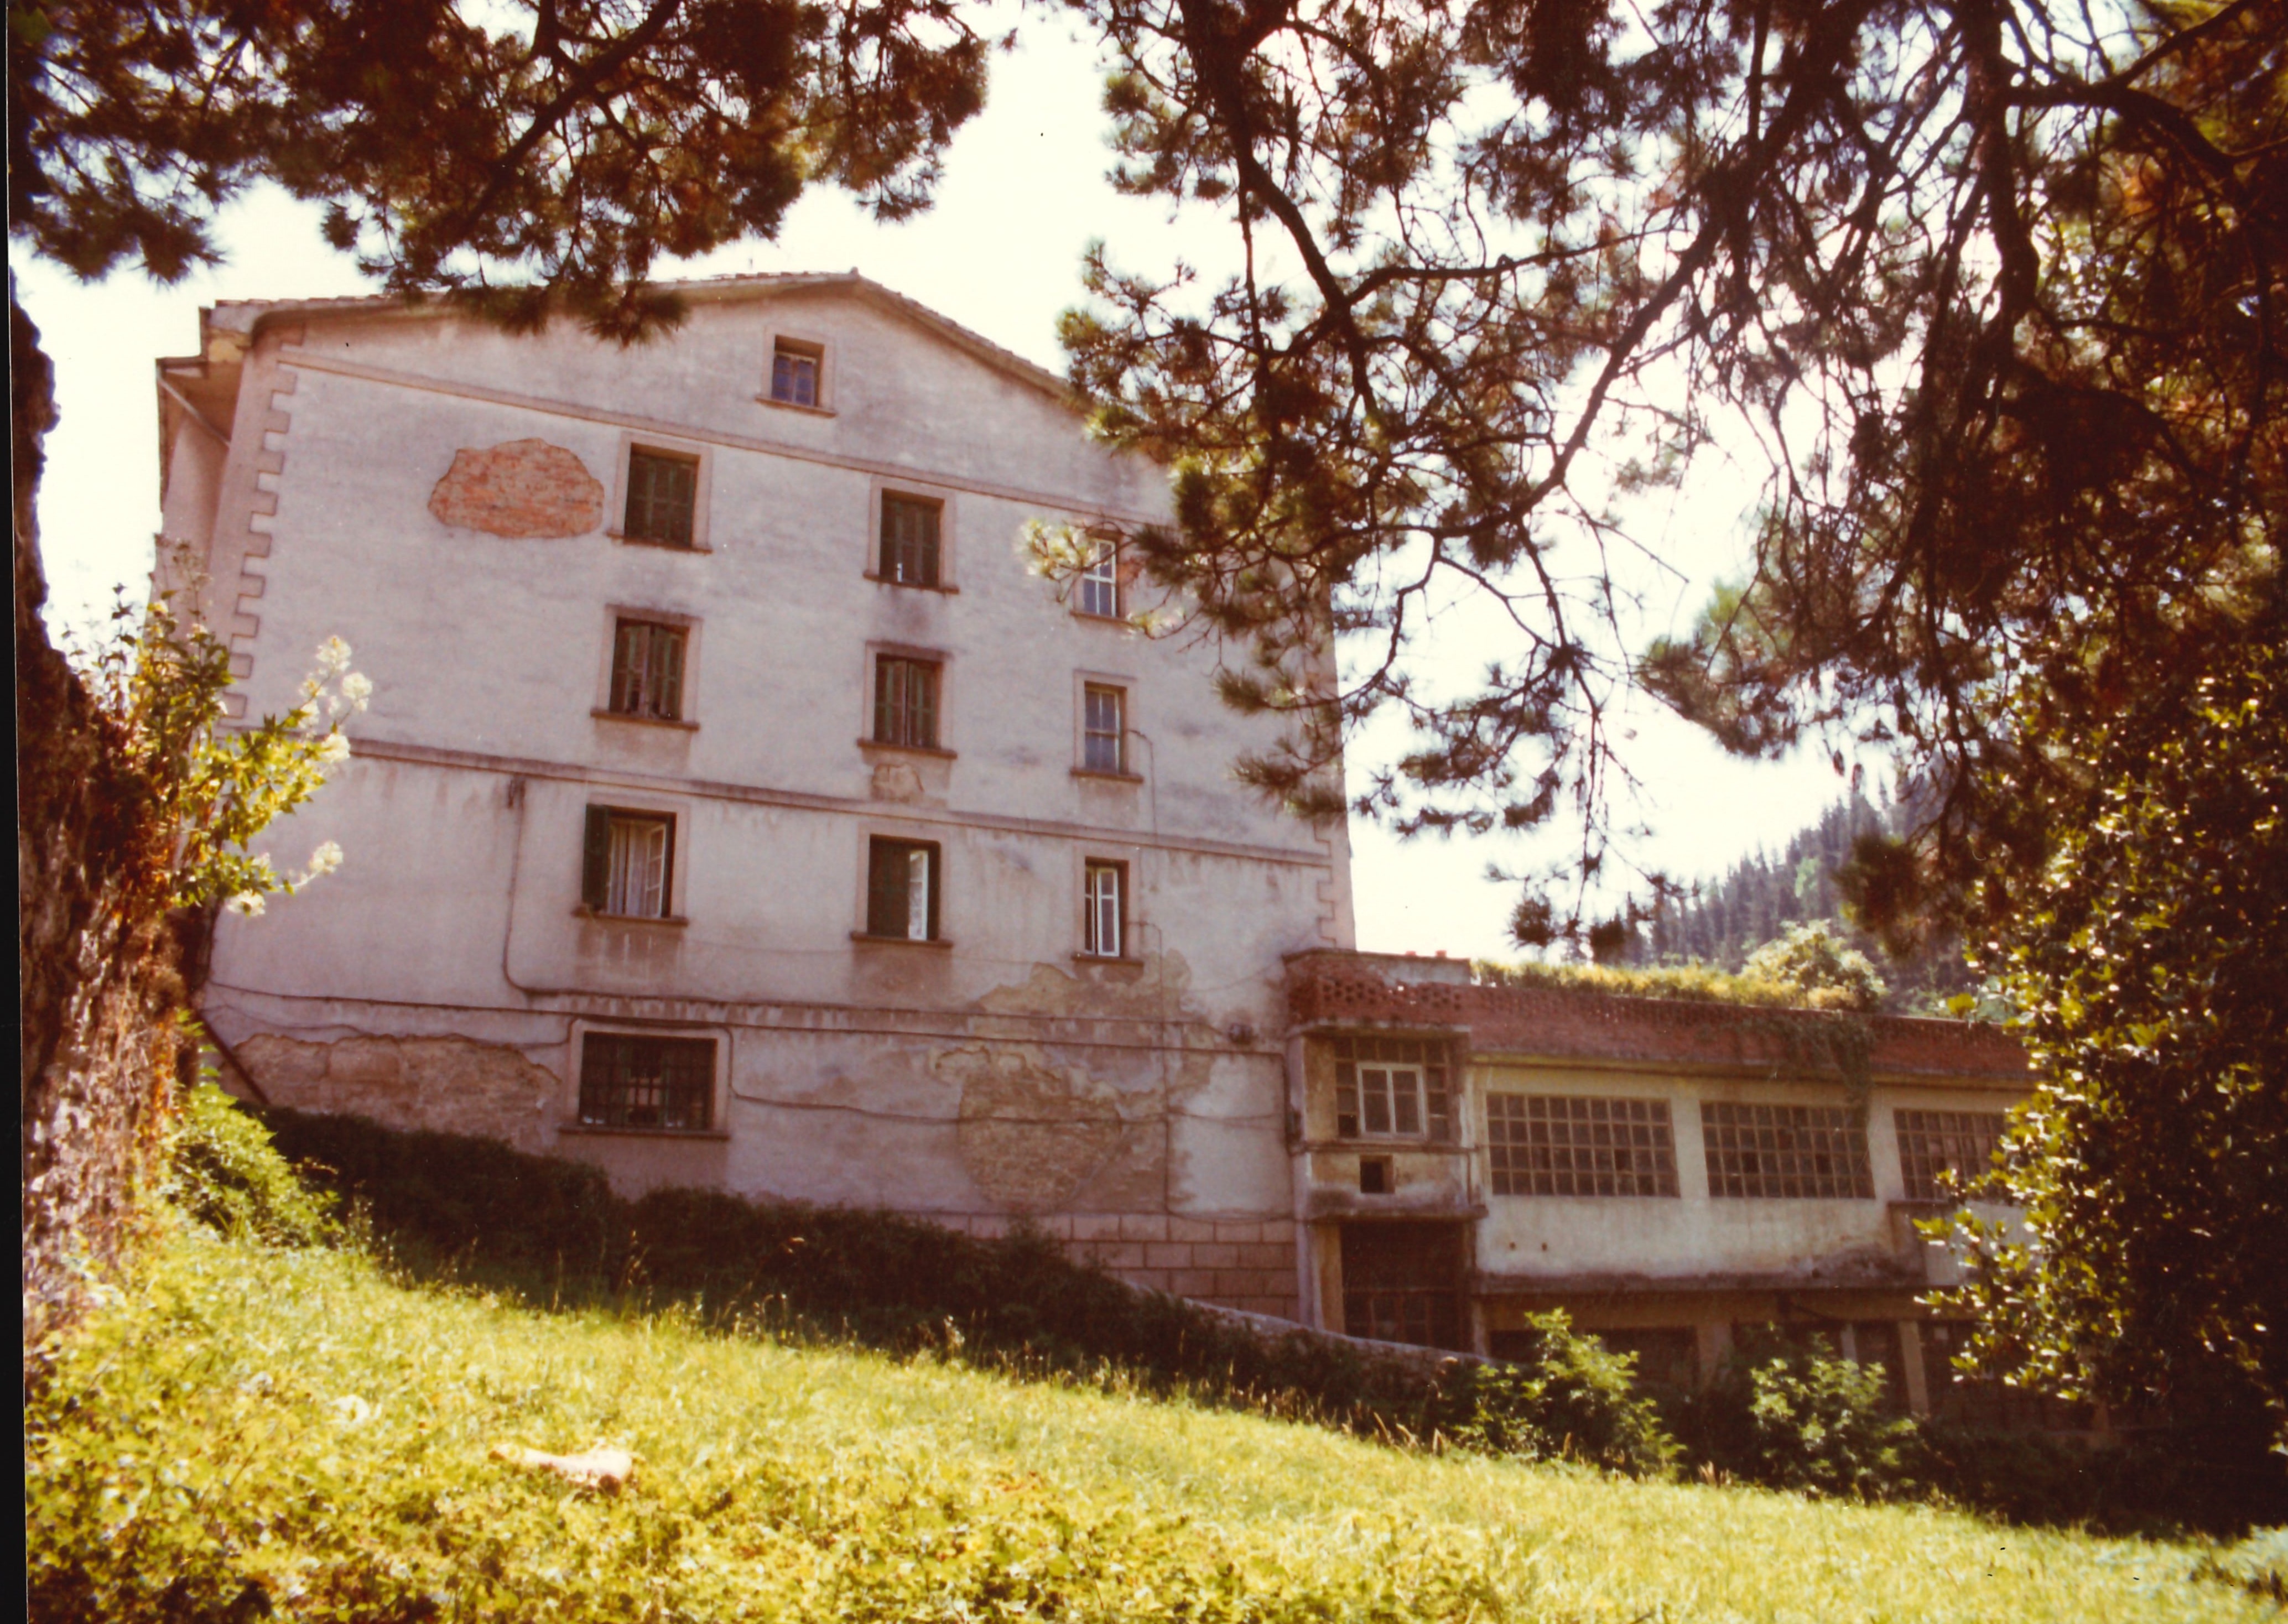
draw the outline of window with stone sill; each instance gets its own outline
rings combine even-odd
[[[1336,1066],[1337,1134],[1343,1138],[1386,1137],[1448,1142],[1453,1137],[1445,1045],[1435,1041],[1359,1036],[1332,1039]]]
[[[940,847],[936,844],[877,837],[870,840],[866,935],[873,938],[921,942],[939,940]]]
[[[769,398],[777,403],[815,408],[822,404],[820,384],[823,356],[822,345],[780,337],[775,340]]]
[[[1119,775],[1126,771],[1124,740],[1125,693],[1120,687],[1089,683],[1084,686],[1083,768],[1088,772]]]
[[[1097,618],[1118,619],[1121,614],[1121,598],[1118,550],[1116,543],[1107,541],[1097,543],[1079,575],[1076,606],[1080,614]]]
[[[938,701],[941,668],[937,662],[902,655],[877,655],[873,738],[875,743],[920,749],[938,749]]]
[[[687,549],[693,547],[699,467],[697,458],[638,448],[632,448],[628,455],[627,498],[621,533],[626,539]]]
[[[1084,952],[1089,956],[1116,959],[1123,956],[1124,943],[1124,901],[1126,866],[1119,862],[1091,860],[1084,864]]]
[[[715,1041],[592,1032],[583,1035],[579,1113],[581,1124],[592,1127],[701,1131],[711,1130],[715,1061]]]
[[[935,588],[942,584],[941,537],[942,508],[939,502],[885,493],[881,500],[880,542],[878,573],[881,579],[894,583]]]
[[[583,874],[584,905],[599,915],[633,918],[663,918],[671,916],[674,820],[669,815],[591,805],[586,811]]]
[[[687,632],[683,627],[625,618],[616,621],[609,709],[614,714],[651,720],[679,720],[682,716],[682,692]]]

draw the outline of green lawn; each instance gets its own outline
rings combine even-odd
[[[544,1315],[472,1296],[401,1289],[351,1252],[266,1252],[184,1226],[137,1287],[74,1342],[28,1416],[28,1529],[36,1613],[44,1617],[542,1618],[555,1619],[1172,1620],[2059,1620],[2278,1618],[2248,1592],[2193,1575],[2203,1549],[2010,1529],[1929,1509],[1823,1505],[1762,1491],[1608,1480],[1573,1470],[1402,1453],[1298,1425],[1112,1394],[1009,1381],[959,1367],[711,1335],[672,1316]],[[489,1458],[500,1441],[562,1451],[614,1443],[640,1461],[625,1493],[596,1494]]]

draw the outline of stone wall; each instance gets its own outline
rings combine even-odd
[[[1297,1312],[1297,1225],[1289,1219],[1243,1220],[1194,1218],[1171,1214],[1046,1214],[1026,1221],[1063,1243],[1066,1252],[1076,1261],[1099,1264],[1125,1282],[1245,1312],[1292,1321]],[[989,1238],[1005,1233],[1018,1220],[996,1217],[950,1218],[938,1215],[919,1215],[972,1235]]]

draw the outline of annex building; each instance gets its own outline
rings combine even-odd
[[[1261,735],[1215,697],[1213,644],[1137,628],[1137,581],[1109,548],[1070,581],[1037,574],[1020,543],[1030,521],[1134,527],[1169,517],[1163,471],[1090,441],[1060,379],[855,273],[687,283],[687,321],[660,341],[624,350],[565,324],[516,336],[448,310],[375,299],[229,304],[203,313],[199,353],[157,367],[164,488],[159,584],[230,643],[238,715],[290,710],[320,643],[340,636],[377,691],[328,789],[274,836],[284,867],[330,838],[346,866],[261,919],[218,922],[203,1010],[244,1082],[277,1104],[478,1134],[600,1165],[623,1189],[691,1183],[761,1196],[888,1207],[982,1234],[1026,1218],[1140,1285],[1362,1335],[1498,1352],[1526,1311],[1561,1305],[1677,1380],[1710,1369],[1738,1323],[1815,1322],[1928,1403],[1918,1292],[1940,1268],[1906,1220],[1938,1200],[1940,1169],[1980,1165],[2025,1065],[2006,1039],[1946,1023],[1875,1020],[1856,1071],[1799,1064],[1824,1018],[1482,985],[1464,963],[1355,953],[1346,830],[1279,816],[1233,780],[1229,764]]]

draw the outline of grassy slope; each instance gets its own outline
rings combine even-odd
[[[1000,1379],[957,1367],[708,1335],[671,1317],[544,1316],[476,1298],[400,1289],[354,1254],[262,1252],[188,1229],[171,1240],[145,1281],[72,1347],[34,1410],[27,1495],[36,1611],[44,1616],[223,1617],[265,1596],[289,1617],[1340,1619],[2104,1620],[2278,1617],[2242,1591],[2190,1578],[2197,1549],[2021,1530],[1916,1509],[1823,1506],[1764,1492],[1601,1480],[1571,1470],[1411,1454],[1258,1418]],[[594,1496],[488,1458],[502,1439],[563,1451],[606,1441],[632,1448],[641,1464],[624,1494]]]

